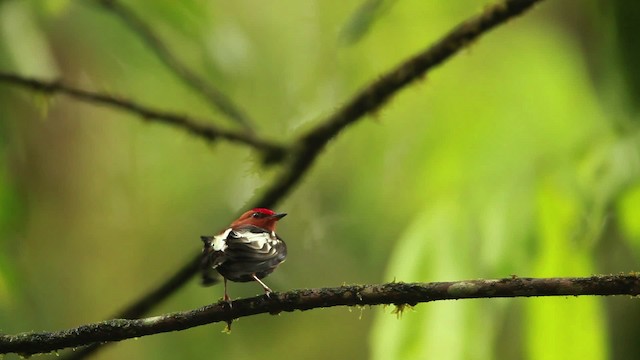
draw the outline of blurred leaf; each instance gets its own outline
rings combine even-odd
[[[630,231],[628,239],[632,241],[637,240],[634,234],[634,221],[631,217],[633,205],[627,198],[635,199],[634,191],[640,171],[640,146],[637,132],[629,134],[618,138],[612,137],[598,145],[590,147],[577,164],[577,170],[576,187],[584,201],[584,214],[582,220],[584,227],[581,231],[587,247],[599,242],[604,245],[608,240],[601,237],[608,235],[601,233],[608,223],[617,221],[617,219],[611,219],[610,216],[619,216],[622,227]],[[617,212],[612,211],[617,206]]]
[[[620,226],[624,229],[627,239],[632,243],[633,247],[637,252],[640,251],[640,218],[638,215],[640,212],[640,184],[636,184],[632,186],[622,195],[618,204],[618,213],[620,220]]]
[[[535,301],[528,301],[526,305],[526,342],[530,359],[605,359],[607,352],[607,334],[602,305],[602,298],[592,297],[586,297],[578,299],[539,299]],[[576,193],[567,188],[549,180],[543,183],[540,190],[538,207],[540,248],[535,272],[535,276],[574,276],[594,273],[594,267],[590,259],[590,249],[585,247],[576,237],[580,222],[580,212],[582,207]]]
[[[14,259],[11,258],[12,253],[11,249],[16,232],[24,222],[23,200],[19,197],[16,188],[10,183],[7,166],[4,139],[0,135],[0,308],[5,308],[11,304],[11,299],[17,296],[16,292],[14,288],[18,283],[16,277]],[[0,130],[5,130],[7,124],[0,123]]]
[[[365,0],[350,17],[344,25],[340,33],[340,37],[342,41],[348,44],[354,44],[361,40],[372,27],[379,18],[392,7],[396,0]]]
[[[632,108],[636,111],[640,110],[640,73],[638,70],[638,64],[640,64],[640,33],[640,2],[635,0],[610,0],[603,3],[612,8],[615,45],[617,50],[620,63],[620,69],[623,74],[623,81],[626,86],[626,90],[624,93]]]
[[[6,1],[0,3],[0,34],[13,60],[14,66],[20,74],[25,74],[31,76],[40,76],[49,79],[57,77],[59,73],[53,55],[51,54],[47,38],[44,32],[38,27],[28,3],[20,1]]]
[[[413,311],[406,311],[399,320],[387,311],[378,314],[371,337],[373,359],[421,359],[428,358],[467,359],[472,354],[474,359],[488,359],[492,358],[489,344],[493,343],[496,334],[495,321],[487,322],[487,316],[498,316],[501,302],[438,302],[417,305]],[[390,264],[387,277],[406,282],[421,281],[431,281],[463,278],[477,271],[477,264],[469,259],[474,255],[470,245],[475,239],[468,212],[462,202],[452,200],[432,203],[427,211],[416,217],[402,238]]]
[[[49,15],[54,16],[60,16],[68,10],[71,4],[71,0],[47,0],[42,2],[42,7],[44,12]]]
[[[15,283],[15,273],[13,269],[13,264],[9,263],[4,255],[0,253],[0,309],[7,309],[11,304],[12,299],[16,294],[11,289],[10,283]],[[5,322],[9,319],[4,319]],[[0,318],[2,318],[1,314]]]
[[[169,0],[148,0],[130,4],[141,8],[132,10],[154,29],[161,28],[161,23],[167,24],[164,26],[170,26],[171,30],[180,34],[187,39],[199,38],[202,34],[207,32],[207,26],[210,26],[211,16],[211,12],[207,11],[210,6],[215,8],[215,4],[211,4],[196,0],[188,0],[180,1],[179,5],[175,1]]]

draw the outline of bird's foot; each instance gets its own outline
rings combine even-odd
[[[232,302],[230,298],[227,294],[225,294],[222,301],[225,304],[230,308],[232,308]]]
[[[252,274],[252,278],[260,284],[265,292],[265,296],[268,298],[270,298],[270,296],[273,291],[262,281],[254,274]]]

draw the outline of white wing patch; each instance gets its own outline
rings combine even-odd
[[[243,233],[233,232],[238,235],[240,241],[250,247],[257,250],[262,249],[267,243],[271,248],[273,239],[270,237],[269,233],[263,233],[241,232]]]
[[[219,235],[213,237],[211,244],[213,250],[224,252],[228,249],[230,243],[240,243],[249,248],[263,252],[269,253],[273,251],[275,246],[280,242],[275,235],[275,233],[263,232],[240,231],[229,228]]]
[[[232,228],[230,228],[226,230],[221,234],[213,237],[212,244],[211,244],[214,251],[222,251],[226,250],[228,246],[226,242],[226,240],[229,235],[232,231]]]
[[[222,233],[222,234],[214,236],[211,245],[213,251],[224,251],[230,246],[226,243],[233,238],[233,241],[238,241],[255,250],[266,250],[268,253],[278,242],[278,238],[272,233],[256,233],[248,231],[235,231],[229,228]]]

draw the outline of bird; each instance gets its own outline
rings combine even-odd
[[[235,282],[245,282],[256,281],[261,285],[267,297],[272,293],[271,289],[261,280],[273,272],[287,257],[287,247],[285,243],[275,232],[277,222],[287,215],[286,213],[278,213],[266,208],[254,208],[244,213],[227,228],[215,236],[200,236],[204,244],[201,261],[202,285],[207,286],[215,284],[218,279],[216,272],[224,278],[224,301],[230,304],[230,299],[227,289],[227,280]]]

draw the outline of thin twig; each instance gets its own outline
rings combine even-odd
[[[23,355],[42,353],[99,342],[111,342],[161,333],[182,330],[217,322],[231,323],[234,319],[260,314],[277,314],[284,312],[341,306],[358,306],[388,304],[397,306],[396,311],[401,312],[406,305],[413,306],[422,303],[443,300],[485,298],[498,298],[558,296],[609,295],[640,295],[640,277],[636,274],[622,275],[595,276],[583,278],[522,278],[514,277],[497,280],[472,280],[449,282],[419,283],[390,283],[379,285],[358,285],[329,288],[295,290],[283,293],[272,293],[270,297],[260,296],[233,301],[230,306],[222,302],[189,311],[177,312],[141,319],[116,319],[80,326],[76,328],[54,332],[25,333],[0,336],[0,354],[17,353]]]
[[[48,81],[0,71],[0,82],[9,83],[47,94],[63,94],[81,100],[97,104],[106,105],[133,113],[146,120],[169,124],[185,130],[208,141],[213,141],[219,138],[247,145],[264,153],[266,159],[271,162],[278,162],[284,155],[286,150],[283,146],[263,140],[245,131],[233,131],[217,127],[211,124],[206,124],[202,121],[197,121],[190,117],[184,115],[152,109],[127,99],[107,94],[93,92],[72,87],[59,81]]]
[[[329,141],[337,135],[348,126],[354,123],[365,115],[374,112],[382,106],[395,94],[414,81],[425,76],[426,72],[434,68],[457,53],[485,33],[512,18],[521,14],[542,0],[508,0],[488,7],[480,14],[461,23],[434,44],[422,52],[403,62],[395,68],[384,74],[364,89],[332,115],[297,140],[297,150],[293,152],[290,165],[284,169],[275,183],[279,185],[274,187],[265,192],[259,203],[269,206],[279,192],[294,186],[306,172]]]
[[[123,23],[131,29],[131,31],[138,35],[142,40],[156,55],[166,66],[170,69],[187,85],[203,96],[214,108],[242,126],[246,131],[253,132],[249,117],[223,93],[212,85],[205,81],[191,70],[174,55],[160,38],[147,23],[144,22],[137,14],[120,2],[115,0],[97,0],[98,3],[121,19]]]

